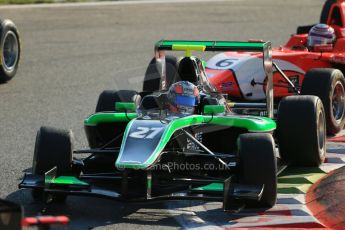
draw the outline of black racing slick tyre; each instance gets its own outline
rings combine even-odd
[[[332,5],[338,1],[336,0],[326,0],[323,6],[320,17],[320,23],[327,24],[328,14],[329,16],[330,10]]]
[[[277,136],[280,156],[282,160],[289,164],[296,166],[308,167],[311,166],[318,166],[324,162],[326,153],[326,129],[325,114],[322,102],[317,96],[303,95],[301,96],[289,96],[284,98],[280,103],[278,108],[277,129]]]
[[[239,167],[238,176],[239,184],[258,185],[264,185],[263,193],[260,201],[255,204],[249,203],[257,207],[264,208],[269,208],[275,205],[277,197],[277,167],[275,149],[275,144],[272,135],[265,133],[248,133],[239,135],[238,144]]]
[[[21,52],[20,41],[19,34],[16,25],[12,21],[8,19],[3,19],[5,20],[0,20],[0,48],[1,52],[0,65],[0,82],[6,82],[12,79],[15,75],[17,71]]]
[[[155,58],[153,58],[150,62],[146,70],[143,85],[143,91],[146,92],[151,92],[158,91],[160,88],[161,71],[161,64],[157,63]],[[166,65],[166,88],[168,89],[171,84],[175,82],[174,81],[177,69],[177,60],[175,56],[167,55],[166,57],[165,55]]]
[[[52,168],[56,166],[57,168],[57,175],[70,175],[72,172],[72,163],[73,141],[74,140],[72,130],[62,130],[50,127],[41,127],[37,133],[35,146],[33,159],[32,172],[35,175],[43,175]],[[41,201],[45,199],[45,195],[43,191],[39,189],[34,189],[32,192],[32,197],[36,200]],[[66,195],[55,195],[51,197],[55,201],[62,202],[66,199]]]
[[[318,68],[316,69],[312,69],[306,73],[302,86],[301,90],[301,94],[306,95],[313,95],[318,96],[321,100],[325,109],[326,121],[327,132],[332,135],[336,134],[341,131],[344,126],[345,122],[345,79],[343,74],[340,70],[336,69],[328,68]]]
[[[99,96],[96,108],[96,112],[115,112],[115,103],[118,102],[133,102],[137,104],[137,106],[140,102],[140,98],[141,99],[139,95],[136,91],[132,90],[121,90],[117,91],[111,90],[105,90]]]

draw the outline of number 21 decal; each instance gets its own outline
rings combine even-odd
[[[130,137],[135,138],[139,138],[152,139],[164,128],[160,127],[155,127],[151,128],[147,127],[137,127],[135,131],[129,134]]]

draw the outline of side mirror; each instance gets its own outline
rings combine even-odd
[[[115,109],[116,111],[129,112],[135,112],[136,110],[136,106],[134,102],[116,102],[115,105]]]
[[[204,114],[207,115],[224,113],[225,111],[225,106],[223,105],[205,105],[203,111]]]

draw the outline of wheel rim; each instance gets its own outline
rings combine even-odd
[[[337,123],[341,123],[344,115],[345,105],[345,93],[344,88],[341,82],[338,81],[335,86],[333,91],[332,100],[332,108],[333,116]]]
[[[12,72],[14,69],[17,63],[18,59],[19,49],[18,40],[16,34],[12,31],[8,31],[5,35],[3,45],[3,50],[2,54],[3,64],[2,62],[4,69],[8,72]]]
[[[321,151],[320,152],[320,157],[323,158],[324,154],[323,148],[324,150],[325,146],[326,136],[325,119],[324,116],[322,112],[320,112],[318,118],[318,137],[319,147]]]

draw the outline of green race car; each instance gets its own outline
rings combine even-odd
[[[319,98],[315,96],[292,96],[284,98],[279,104],[277,121],[273,120],[273,99],[271,42],[185,41],[158,41],[155,46],[155,67],[159,62],[161,75],[160,90],[153,92],[147,91],[138,93],[132,90],[105,91],[99,96],[96,112],[85,119],[84,126],[90,149],[73,150],[73,132],[43,126],[37,134],[31,173],[26,174],[18,187],[32,189],[32,195],[35,200],[46,200],[64,201],[67,195],[84,195],[104,197],[127,202],[134,201],[174,200],[190,199],[223,202],[224,210],[238,210],[248,204],[260,207],[271,207],[276,203],[277,189],[277,175],[289,164],[304,166],[318,166],[325,160],[325,142],[326,134],[324,108]],[[265,103],[242,103],[230,102],[210,84],[206,76],[202,60],[192,55],[192,51],[209,51],[220,52],[235,51],[263,52],[263,67],[267,78],[266,93],[267,99]],[[166,51],[184,51],[185,55],[179,62],[176,72],[183,84],[195,85],[198,99],[191,112],[172,111],[170,101],[170,90],[166,88],[166,74],[169,67],[165,57]],[[258,109],[263,110],[267,117],[245,115],[245,110]],[[79,154],[89,154],[83,158],[75,158]],[[180,102],[191,100],[181,97]],[[146,78],[144,84],[149,84],[150,79]],[[184,89],[176,86],[176,92]]]
[[[52,225],[67,225],[69,222],[69,218],[65,216],[44,216],[28,217],[24,217],[24,212],[23,207],[13,202],[6,200],[0,199],[0,230],[18,230],[27,229],[33,227],[37,227],[34,229],[41,230],[49,230]]]

